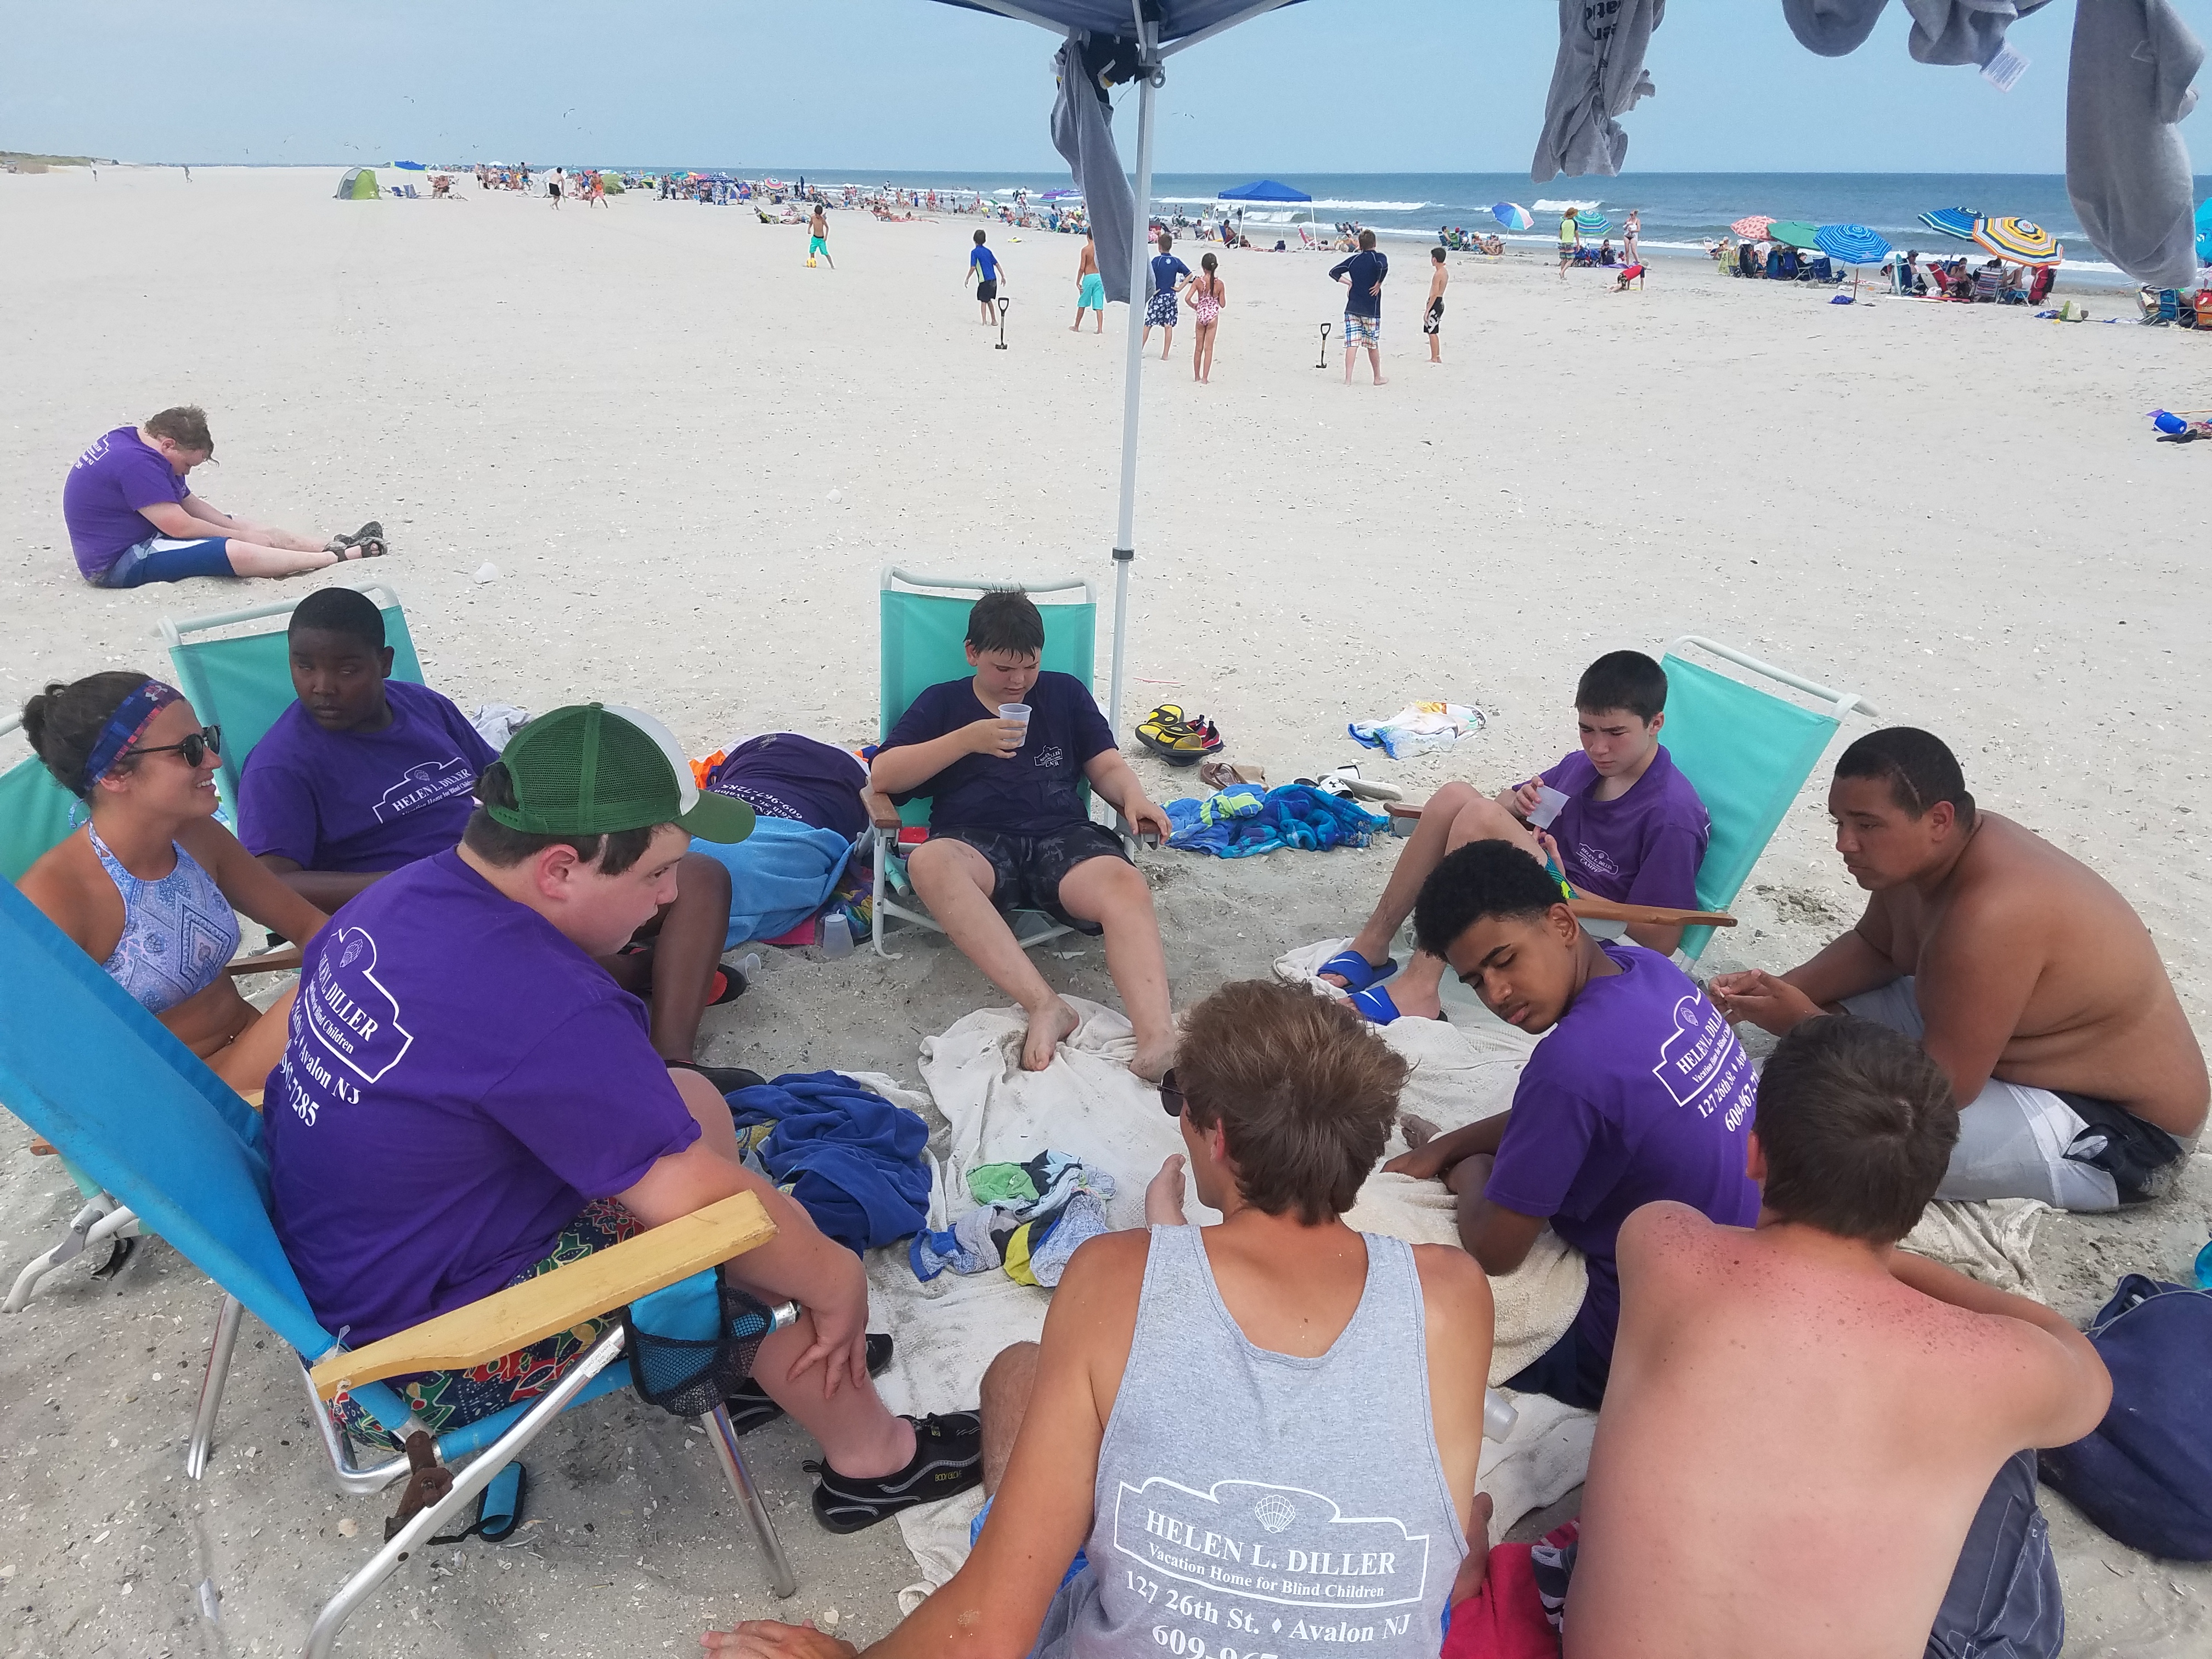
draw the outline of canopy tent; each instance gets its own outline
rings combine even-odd
[[[411,161],[398,160],[390,164],[396,168],[420,172],[427,170],[425,164]]]
[[[335,193],[335,199],[368,200],[380,199],[381,192],[375,173],[368,168],[356,167],[348,170],[343,175]]]
[[[1224,201],[1289,204],[1310,204],[1313,198],[1308,194],[1271,179],[1262,179],[1219,192],[1216,199]]]

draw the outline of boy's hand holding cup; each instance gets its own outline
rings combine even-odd
[[[1011,703],[1000,705],[997,718],[977,721],[968,729],[975,736],[971,746],[975,752],[1010,757],[1024,746],[1030,713],[1030,705]]]

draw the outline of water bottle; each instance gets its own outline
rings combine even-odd
[[[1487,1439],[1502,1444],[1508,1439],[1517,1420],[1517,1409],[1495,1389],[1486,1389],[1484,1413],[1484,1436]],[[2212,1245],[2208,1245],[2208,1251],[2212,1251]]]
[[[2208,1242],[2196,1257],[2194,1270],[2195,1283],[2199,1289],[2212,1290],[2212,1242]]]
[[[842,907],[826,912],[820,920],[819,943],[826,957],[833,961],[850,955],[854,948],[853,933]]]

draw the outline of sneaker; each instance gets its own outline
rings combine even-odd
[[[741,1435],[783,1416],[785,1409],[771,1399],[756,1379],[750,1377],[724,1400],[734,1431]],[[886,1333],[870,1333],[866,1339],[866,1362],[870,1377],[880,1376],[888,1367],[893,1354],[893,1339]]]
[[[817,1519],[827,1530],[842,1534],[860,1531],[909,1507],[945,1499],[981,1484],[982,1425],[976,1413],[957,1413],[907,1419],[915,1428],[916,1452],[906,1468],[880,1478],[861,1479],[842,1475],[822,1462],[808,1461],[804,1468],[821,1477],[811,1500]]]

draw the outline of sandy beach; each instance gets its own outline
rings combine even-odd
[[[2094,323],[1741,282],[1689,258],[1656,263],[1643,292],[1530,253],[1452,257],[1443,367],[1424,362],[1425,252],[1391,244],[1381,388],[1316,364],[1320,324],[1342,325],[1332,256],[1235,252],[1212,385],[1192,383],[1188,331],[1147,360],[1124,731],[1158,701],[1206,712],[1277,781],[1352,760],[1417,799],[1453,776],[1495,787],[1573,747],[1573,680],[1599,653],[1702,633],[1843,689],[1952,743],[1978,799],[2093,864],[2142,915],[2200,1033],[2212,1029],[2212,903],[2189,661],[2203,662],[2212,453],[2152,442],[2145,410],[2200,403],[2202,339],[2136,325],[2131,299],[2089,297]],[[380,518],[393,554],[364,570],[398,589],[430,680],[463,704],[619,701],[658,713],[696,754],[774,728],[852,744],[876,738],[876,589],[883,567],[994,578],[1085,575],[1101,587],[1101,696],[1121,407],[1122,313],[1072,334],[1076,240],[994,228],[1011,301],[1003,352],[961,285],[973,220],[890,224],[833,211],[830,269],[806,267],[804,228],[633,194],[602,210],[459,185],[459,203],[331,200],[338,169],[102,168],[0,178],[9,400],[0,437],[0,704],[106,666],[167,672],[155,621],[296,597],[328,578],[96,590],[76,576],[58,509],[64,472],[97,434],[179,402],[206,407],[219,450],[192,487],[222,508],[322,536]],[[331,1492],[290,1356],[249,1319],[208,1478],[186,1482],[181,1455],[218,1297],[191,1265],[156,1243],[112,1287],[75,1268],[0,1333],[0,1593],[19,1655],[251,1654],[293,1650],[317,1607],[370,1551],[392,1502]],[[354,1620],[341,1651],[424,1656],[692,1651],[699,1629],[775,1606],[705,1443],[656,1412],[616,1399],[556,1425],[531,1456],[533,1522],[510,1547],[433,1551]],[[915,1079],[918,1041],[1003,998],[943,943],[908,940],[899,960],[773,951],[751,993],[708,1016],[704,1059],[775,1073],[835,1066]],[[1396,847],[1217,861],[1148,854],[1178,1005],[1364,917]],[[2106,1538],[2046,1489],[2075,1656],[2183,1656],[2212,1650],[2212,1567],[2150,1560]],[[1829,846],[1823,767],[1778,832],[1699,972],[1793,965],[1857,915],[1860,900]],[[781,1425],[746,1443],[803,1583],[787,1616],[838,1609],[841,1635],[880,1635],[915,1570],[893,1527],[834,1540],[807,1515],[805,1437]],[[2212,1156],[2199,1153],[2173,1200],[2125,1215],[2044,1218],[2035,1261],[2051,1305],[2084,1320],[2126,1271],[2184,1281],[2212,1223]],[[14,1268],[65,1225],[77,1195],[12,1117],[0,1137],[0,1259]],[[1344,727],[1425,697],[1478,704],[1489,724],[1453,753],[1398,763],[1355,747]],[[1045,964],[1063,990],[1114,1001],[1096,945]],[[1195,778],[1133,754],[1156,799],[1195,792]]]

